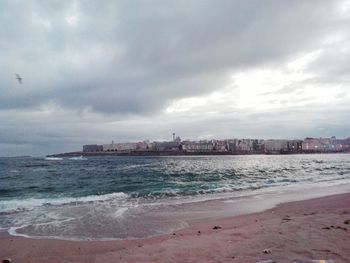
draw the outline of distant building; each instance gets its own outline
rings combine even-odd
[[[147,150],[151,149],[151,145],[152,146],[150,142],[148,141],[144,141],[136,143],[136,150],[144,151]]]
[[[321,145],[318,139],[316,138],[312,138],[309,137],[305,138],[302,144],[302,148],[303,152],[316,152],[320,150],[321,149]]]
[[[304,141],[300,140],[289,140],[287,141],[288,153],[301,153],[302,151],[302,142]]]
[[[229,146],[227,140],[212,140],[212,143],[214,147],[213,149],[218,152],[227,152],[229,148]]]
[[[144,150],[148,149],[148,147],[149,143],[143,142],[137,142],[117,143],[112,142],[111,144],[104,144],[103,147],[103,151],[107,152],[120,151],[118,152],[129,151],[140,150]]]
[[[180,142],[176,141],[166,141],[164,142],[153,142],[152,149],[158,151],[179,151],[181,147],[180,144]]]
[[[332,140],[334,143],[334,139],[328,138],[312,138],[308,137],[307,139],[306,137],[302,143],[302,151],[306,153],[321,152],[333,152],[335,148],[333,145]]]
[[[94,144],[92,145],[83,145],[83,152],[102,152],[103,150],[103,146],[101,145]]]
[[[227,147],[229,152],[236,153],[237,144],[236,140],[237,141],[236,139],[231,139],[227,141]]]
[[[337,152],[349,152],[350,150],[350,137],[346,139],[335,139],[335,137],[332,141],[332,146],[331,144],[332,150],[332,151]]]
[[[236,141],[236,149],[237,153],[251,153],[253,150],[253,140],[251,139],[240,139]]]
[[[254,139],[252,143],[253,147],[253,153],[264,153],[265,151],[265,149],[264,140]]]
[[[207,152],[214,151],[214,146],[213,142],[203,141],[195,142],[197,141],[183,141],[181,145],[183,151],[190,152]]]
[[[128,142],[126,143],[117,143],[116,148],[117,146],[117,151],[132,151],[137,150],[138,144],[139,143]]]
[[[112,140],[112,143],[110,144],[104,144],[103,147],[103,151],[109,152],[112,151],[117,151],[117,146]]]
[[[264,141],[265,153],[275,154],[286,153],[288,152],[288,140],[283,140],[273,139],[269,139],[271,140],[266,140]]]
[[[321,138],[319,139],[322,149],[321,151],[324,152],[331,152],[332,150],[332,139],[330,138]]]

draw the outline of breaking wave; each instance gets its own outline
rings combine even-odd
[[[45,160],[54,161],[64,160],[62,159],[64,158],[57,157],[45,157]]]
[[[127,198],[129,196],[126,194],[121,192],[119,193],[113,193],[102,195],[93,195],[82,197],[75,197],[77,198],[72,197],[50,198],[38,198],[18,199],[14,199],[10,200],[0,201],[0,214],[10,213],[23,211],[30,210],[37,207],[46,206],[55,206],[71,204],[78,204],[94,202],[102,202],[119,199],[118,200]]]

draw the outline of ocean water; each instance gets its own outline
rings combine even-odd
[[[0,230],[16,235],[70,239],[104,239],[137,238],[167,233],[186,226],[189,218],[199,218],[208,217],[216,211],[227,211],[234,208],[224,206],[219,208],[213,200],[222,200],[226,203],[235,202],[237,208],[245,196],[253,196],[257,198],[273,191],[281,193],[290,189],[303,188],[309,190],[346,185],[350,183],[350,154],[332,154],[330,155],[281,155],[221,156],[149,157],[100,157],[66,158],[0,158]]]

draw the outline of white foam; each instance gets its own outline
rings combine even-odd
[[[87,158],[82,157],[84,156],[80,156],[78,157],[74,157],[68,158],[71,160],[87,160]]]
[[[45,205],[60,205],[76,203],[85,203],[90,202],[105,201],[115,199],[124,199],[128,197],[128,195],[122,192],[113,193],[102,195],[92,195],[84,197],[79,197],[75,198],[71,197],[53,198],[39,198],[17,199],[2,201],[0,201],[0,212],[13,212],[23,210],[30,210],[36,207],[39,207]]]
[[[63,160],[63,158],[57,157],[46,157],[45,160],[53,161],[62,160]]]
[[[26,226],[22,226],[20,227],[10,227],[8,230],[8,234],[14,236],[19,236],[23,237],[30,238],[30,236],[25,234],[18,233],[16,230],[20,228],[24,227]]]
[[[122,216],[129,208],[128,207],[124,207],[119,209],[114,213],[114,216],[117,218]]]

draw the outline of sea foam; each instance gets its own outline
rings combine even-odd
[[[45,157],[45,160],[54,161],[63,160],[63,158],[57,157]]]
[[[79,203],[100,202],[117,199],[124,199],[128,197],[128,195],[122,192],[114,193],[100,195],[93,195],[82,197],[76,197],[78,198],[71,197],[49,198],[38,198],[18,199],[14,199],[10,200],[0,201],[0,213],[6,213],[24,211],[34,209],[32,208],[48,205],[56,205],[54,206],[69,204]]]

